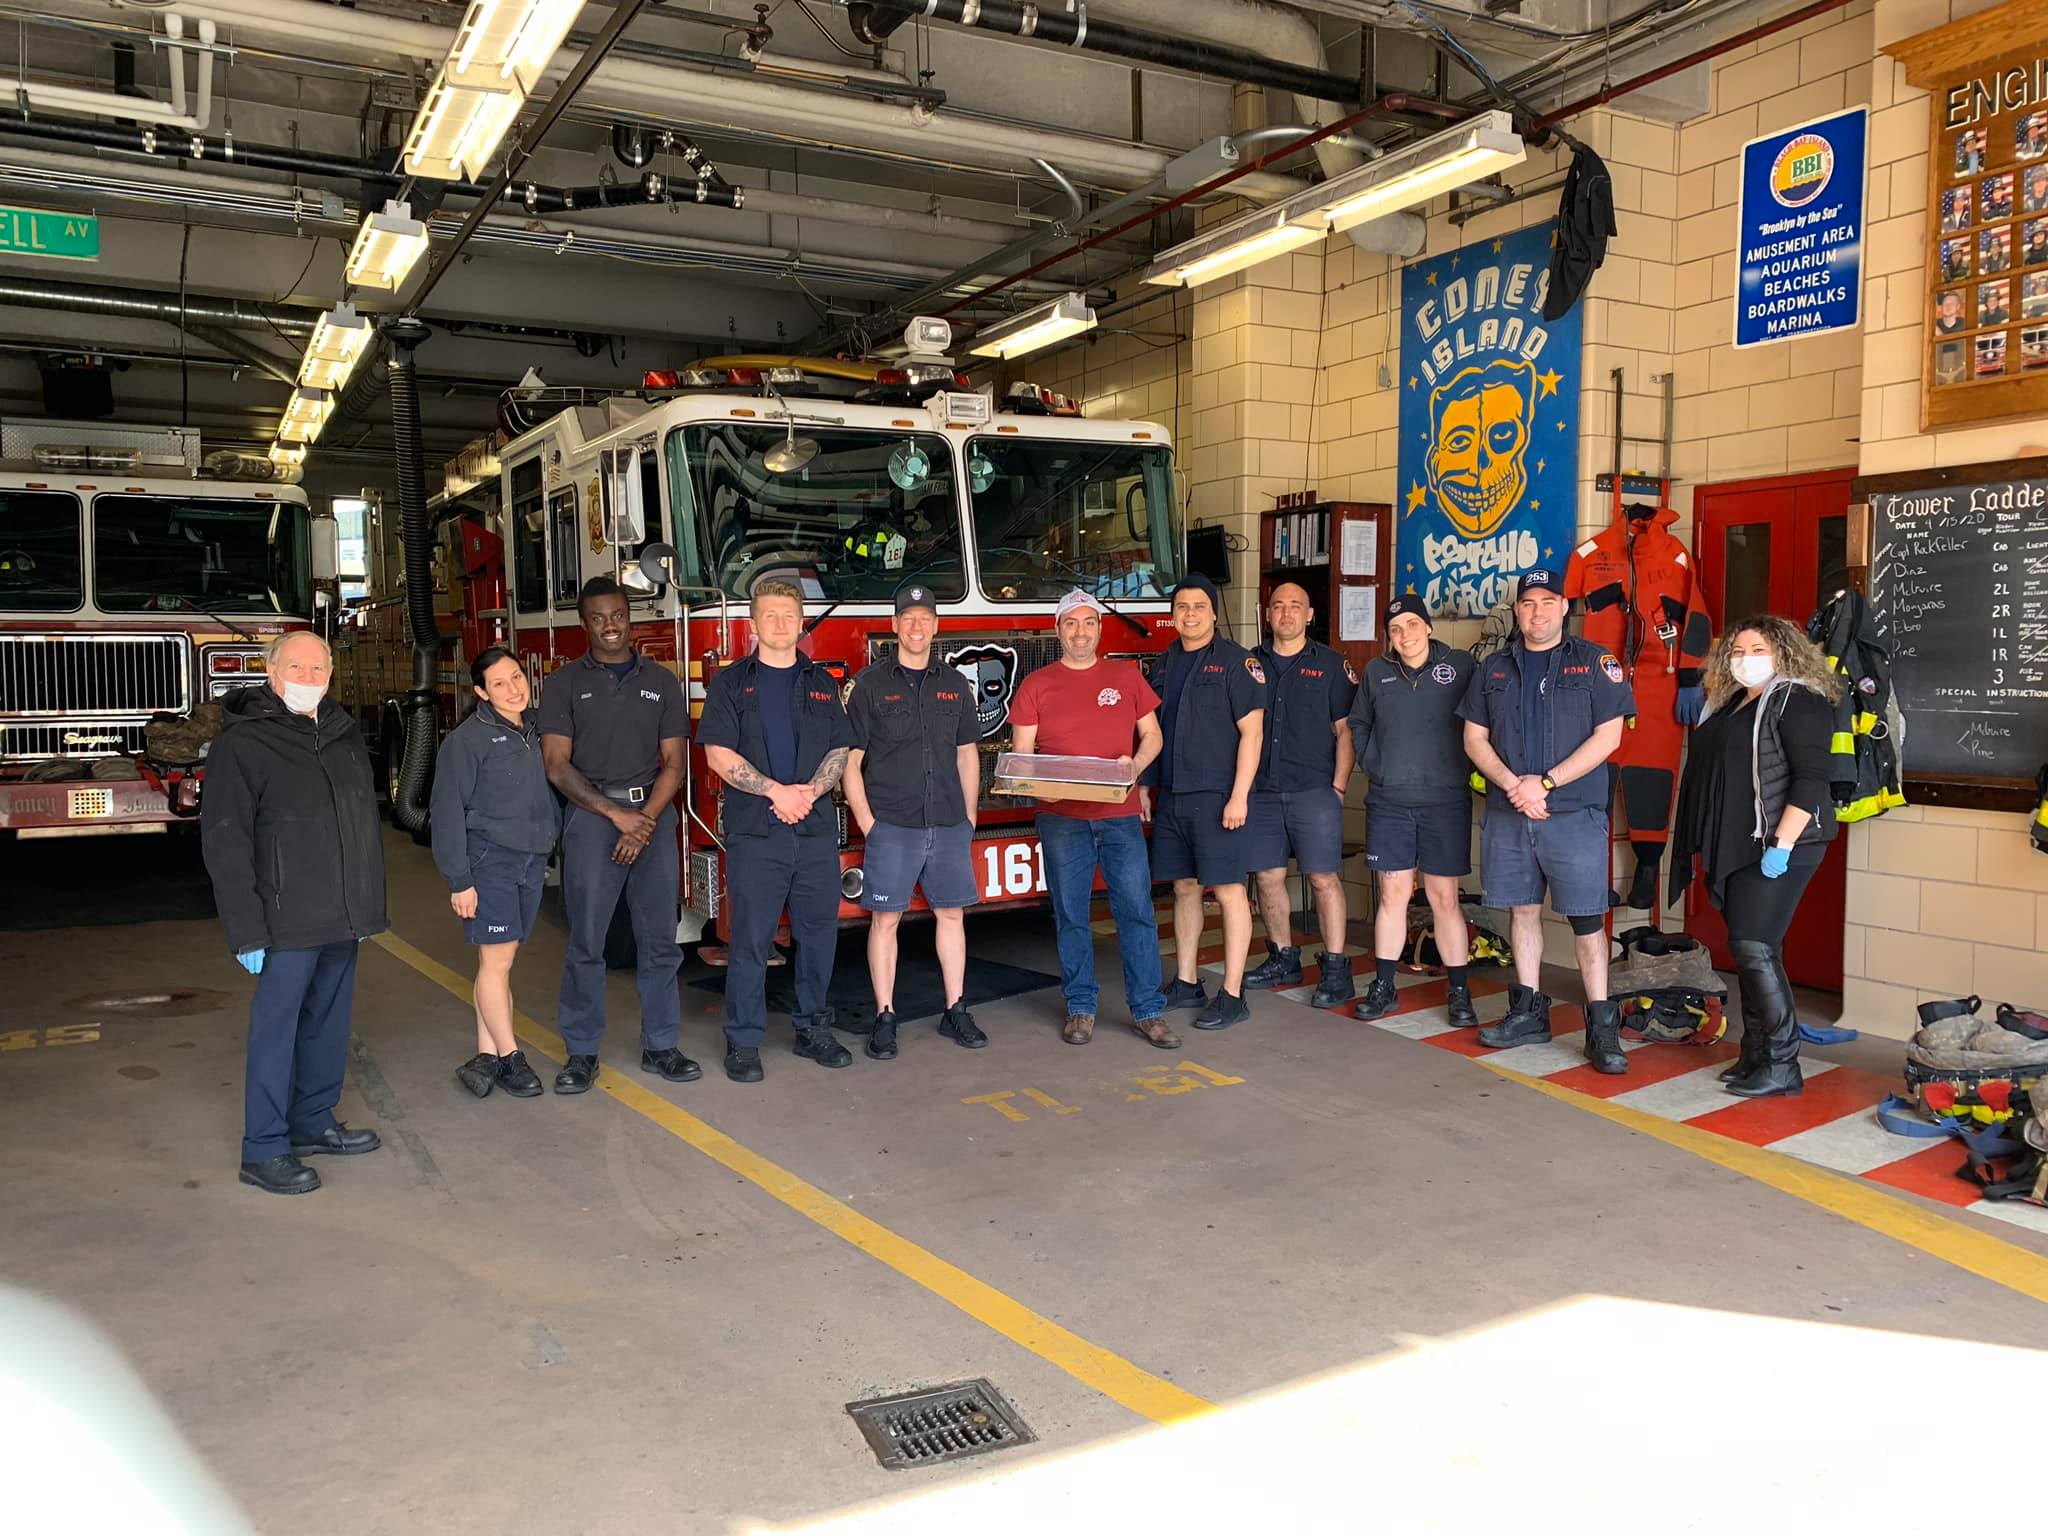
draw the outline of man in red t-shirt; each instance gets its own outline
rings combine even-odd
[[[1098,997],[1090,903],[1096,872],[1100,867],[1116,929],[1134,1030],[1160,1049],[1178,1049],[1181,1038],[1167,1025],[1149,855],[1136,788],[1120,802],[1042,801],[1036,821],[1056,923],[1067,1019],[1061,1036],[1068,1043],[1087,1044],[1094,1030]],[[1134,782],[1160,752],[1159,700],[1135,663],[1097,657],[1103,613],[1100,601],[1075,589],[1056,608],[1061,659],[1028,675],[1017,688],[1010,707],[1014,751],[1107,758],[1121,762]]]

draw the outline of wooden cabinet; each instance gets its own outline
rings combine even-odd
[[[1259,597],[1261,634],[1266,606],[1274,587],[1291,581],[1305,588],[1314,610],[1310,636],[1335,647],[1357,673],[1382,650],[1384,610],[1388,595],[1392,557],[1393,514],[1390,506],[1372,503],[1308,501],[1283,505],[1261,516],[1259,547]],[[1351,593],[1350,624],[1345,624],[1347,592]],[[1346,560],[1347,540],[1352,559]]]

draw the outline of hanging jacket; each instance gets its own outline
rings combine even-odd
[[[1866,599],[1858,591],[1838,591],[1810,620],[1807,631],[1847,686],[1835,710],[1833,786],[1838,820],[1845,823],[1868,819],[1907,802],[1902,789],[1899,752],[1904,728],[1891,691],[1891,645],[1881,637]]]
[[[1700,687],[1712,641],[1711,624],[1703,606],[1696,569],[1682,541],[1668,531],[1678,514],[1672,509],[1623,506],[1614,524],[1577,546],[1566,572],[1565,596],[1584,601],[1584,637],[1619,658],[1633,688],[1654,693],[1657,680],[1669,677],[1679,689]]]
[[[1561,194],[1549,281],[1542,309],[1543,319],[1553,322],[1568,313],[1604,260],[1607,240],[1617,234],[1611,176],[1602,159],[1588,146],[1571,140],[1574,155]]]

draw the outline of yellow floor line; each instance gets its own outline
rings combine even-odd
[[[1476,1063],[1497,1075],[1739,1173],[2037,1301],[2048,1302],[2048,1259],[1886,1192],[1881,1186],[1699,1128],[1610,1102],[1491,1063],[1482,1057]]]
[[[838,1237],[1086,1385],[1143,1417],[1160,1422],[1188,1418],[1214,1405],[1092,1343],[874,1221],[653,1092],[613,1071],[599,1077],[595,1087]],[[471,995],[471,981],[387,932],[372,940],[394,957],[467,1003]],[[561,1038],[523,1013],[515,1015],[515,1031],[523,1042],[557,1062],[566,1056]]]

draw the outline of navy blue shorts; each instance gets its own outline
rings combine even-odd
[[[1539,905],[1547,889],[1552,909],[1564,917],[1602,916],[1610,910],[1610,858],[1608,816],[1604,806],[1554,812],[1544,820],[1531,820],[1508,807],[1489,804],[1481,836],[1481,869],[1485,905],[1497,908]]]
[[[921,888],[928,906],[934,909],[957,909],[974,905],[981,895],[972,868],[972,823],[965,820],[950,827],[902,827],[878,820],[866,837],[863,853],[864,887],[859,903],[870,912],[902,912],[910,906],[914,889]]]
[[[1285,868],[1291,855],[1301,874],[1338,873],[1342,864],[1343,800],[1328,784],[1301,791],[1252,791],[1246,828],[1249,846],[1246,855],[1249,869],[1256,871]]]
[[[540,904],[549,855],[510,849],[473,833],[466,840],[478,904],[475,916],[464,920],[466,942],[480,946],[524,941],[530,936]]]
[[[1462,876],[1470,872],[1471,797],[1467,795],[1458,800],[1428,805],[1400,804],[1369,796],[1367,800],[1367,868],[1376,873],[1396,873],[1419,870],[1423,875]]]
[[[1245,882],[1250,868],[1250,822],[1235,830],[1224,830],[1221,819],[1228,797],[1219,791],[1163,794],[1156,805],[1151,848],[1152,875],[1155,880],[1195,879],[1205,886],[1224,886]]]

